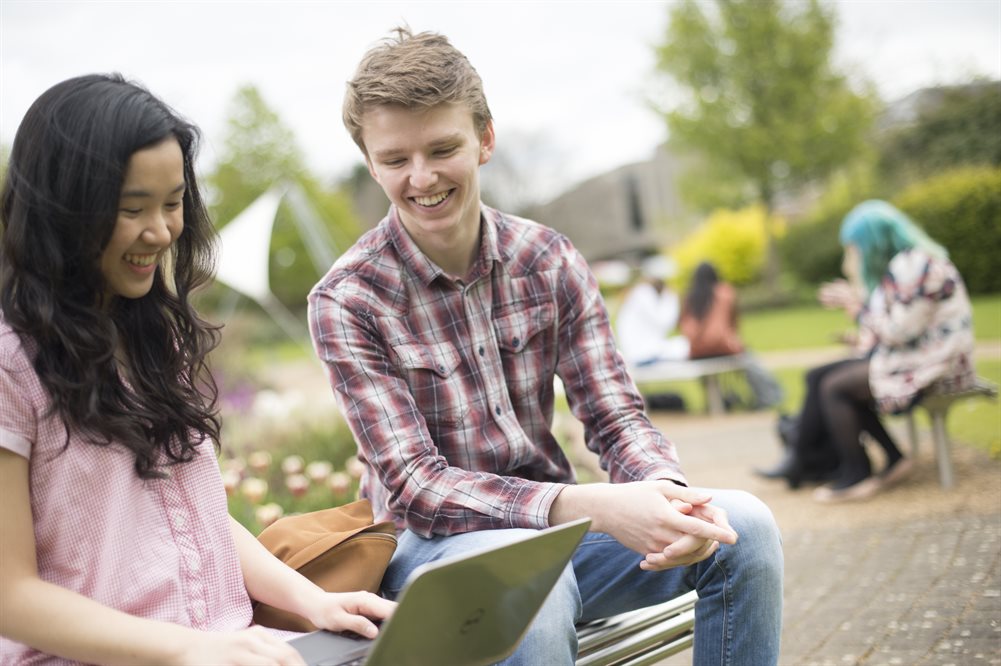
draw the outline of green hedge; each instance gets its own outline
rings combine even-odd
[[[961,273],[970,293],[992,293],[1001,291],[1001,273],[998,269],[998,258],[1001,254],[1001,168],[985,167],[966,167],[949,171],[924,181],[913,184],[893,199],[893,203],[910,216],[936,240],[949,250],[950,257]]]
[[[816,216],[796,226],[791,226],[778,245],[784,269],[790,272],[800,281],[807,284],[815,284],[839,277],[843,251],[839,241],[839,232],[842,219],[851,207],[847,207],[842,210],[832,211]]]

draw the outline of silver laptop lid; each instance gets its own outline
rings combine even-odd
[[[399,605],[390,621],[394,635],[384,640],[377,639],[365,663],[370,666],[439,666],[443,664],[486,665],[501,661],[514,651],[589,527],[591,521],[584,519],[544,530],[503,546],[443,559],[420,566],[414,572],[399,598]]]
[[[398,600],[399,604],[391,619],[383,625],[364,662],[365,666],[440,666],[444,664],[470,666],[494,664],[513,653],[589,527],[591,520],[582,519],[529,534],[525,538],[496,547],[426,563],[414,570]],[[329,650],[337,653],[344,649],[345,637],[327,632],[317,632],[292,641],[310,663],[338,663],[330,652],[320,659],[318,654],[327,651],[316,643],[321,639],[330,639]]]

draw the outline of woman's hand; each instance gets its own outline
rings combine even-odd
[[[332,631],[350,631],[369,639],[375,638],[378,632],[377,626],[372,620],[384,620],[391,616],[396,607],[396,603],[365,591],[345,593],[322,593],[310,602],[309,620],[318,627]]]
[[[852,317],[856,316],[862,305],[862,299],[857,290],[847,280],[839,279],[822,284],[818,291],[818,299],[822,306],[829,309],[844,309]]]
[[[195,632],[196,638],[190,641],[184,641],[174,663],[184,666],[200,666],[204,664],[216,664],[222,666],[242,666],[250,664],[264,666],[305,666],[305,662],[297,651],[285,641],[271,634],[261,627],[255,626],[244,630],[229,632]]]

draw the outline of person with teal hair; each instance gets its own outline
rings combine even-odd
[[[872,293],[880,284],[892,259],[900,252],[915,249],[937,259],[945,260],[949,257],[947,251],[932,239],[905,214],[887,202],[879,200],[869,200],[858,205],[844,218],[840,234],[840,242],[846,249],[850,247],[857,248],[862,259],[860,266],[860,279],[867,293]]]
[[[878,475],[873,473],[871,462],[860,441],[860,433],[882,414],[906,413],[932,386],[961,391],[974,383],[972,311],[963,280],[944,249],[902,212],[885,201],[873,200],[856,205],[844,218],[839,238],[845,250],[842,269],[847,279],[826,284],[820,290],[820,302],[828,308],[843,308],[858,324],[860,358],[835,363],[818,381],[819,414],[841,461],[834,481],[816,491],[815,500],[829,502],[867,498],[907,476],[913,467],[888,436],[877,438],[886,454],[886,465]]]

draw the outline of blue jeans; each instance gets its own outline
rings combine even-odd
[[[765,666],[778,663],[781,624],[783,561],[779,532],[769,509],[759,499],[743,491],[711,490],[714,504],[724,508],[739,538],[735,546],[722,545],[713,556],[695,565],[658,572],[643,571],[638,567],[642,557],[603,533],[588,533],[513,656],[503,663],[531,666],[573,664],[577,654],[576,624],[667,601],[693,589],[698,590],[693,663],[697,666]],[[488,530],[426,539],[405,531],[383,581],[383,593],[396,597],[410,572],[420,564],[467,551],[503,544],[523,534],[523,530]]]

